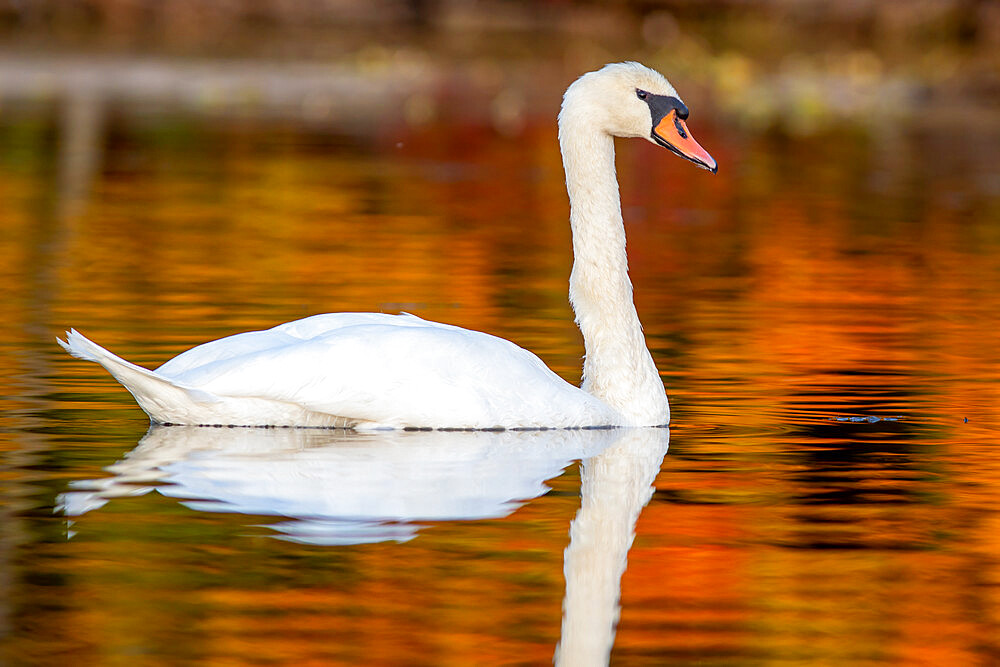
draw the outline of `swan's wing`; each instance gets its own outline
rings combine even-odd
[[[408,426],[489,428],[495,426],[572,426],[611,423],[614,415],[602,402],[559,378],[537,356],[501,338],[413,317],[372,314],[338,314],[311,317],[266,331],[242,334],[200,346],[163,365],[156,373],[182,385],[196,388],[222,398],[266,400],[300,406],[308,410],[386,426]]]
[[[214,363],[257,353],[263,353],[346,328],[368,324],[380,324],[386,326],[448,326],[427,321],[407,313],[396,315],[377,313],[332,313],[321,314],[282,324],[267,330],[240,333],[202,344],[183,353],[164,363],[157,369],[157,373],[174,379],[188,371]]]

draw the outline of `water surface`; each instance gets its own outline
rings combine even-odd
[[[749,133],[692,119],[690,128],[721,163],[717,178],[643,142],[620,143],[618,161],[637,306],[673,405],[673,426],[667,430],[509,434],[403,434],[360,437],[341,432],[152,431],[129,395],[95,366],[66,357],[52,339],[70,325],[134,362],[154,366],[200,341],[320,312],[343,310],[404,311],[501,335],[535,351],[566,379],[577,381],[582,347],[565,295],[571,260],[565,196],[553,123],[540,117],[511,137],[475,121],[412,126],[387,121],[374,132],[312,132],[277,122],[213,123],[182,118],[106,119],[92,135],[65,139],[73,121],[55,110],[50,116],[8,116],[0,131],[6,150],[0,164],[0,277],[8,290],[0,320],[3,482],[0,492],[0,625],[9,664],[543,664],[559,653],[619,664],[986,664],[1000,660],[1000,467],[997,445],[1000,392],[1000,200],[996,137],[968,128],[947,137],[905,127],[891,133],[846,127],[807,137]],[[850,416],[902,417],[898,421],[844,422]],[[620,622],[610,647],[620,589]]]

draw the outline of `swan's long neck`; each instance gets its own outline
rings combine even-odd
[[[630,425],[659,425],[669,422],[669,407],[659,374],[645,343],[641,325],[633,301],[632,286],[628,274],[625,234],[616,175],[613,137],[565,109],[560,117],[560,141],[571,208],[570,218],[575,259],[570,280],[570,299],[586,345],[582,388],[619,411]]]

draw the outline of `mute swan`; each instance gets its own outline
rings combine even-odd
[[[60,343],[71,355],[101,364],[126,388],[154,423],[198,425],[309,426],[380,428],[566,428],[612,426],[657,426],[669,423],[669,406],[663,385],[645,342],[632,297],[614,158],[613,137],[642,137],[715,173],[717,163],[691,136],[685,124],[688,110],[664,76],[636,62],[611,64],[579,77],[566,91],[557,122],[569,198],[574,257],[569,294],[586,345],[582,388],[566,383],[533,354],[499,337],[424,320],[409,314],[343,313],[317,315],[268,329],[226,337],[188,350],[151,371],[119,358],[72,329]]]

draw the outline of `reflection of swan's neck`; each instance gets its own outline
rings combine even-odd
[[[574,264],[570,280],[570,298],[584,339],[586,352],[583,374],[583,388],[621,412],[628,422],[637,425],[665,424],[670,420],[667,400],[656,367],[648,350],[633,302],[632,287],[628,274],[625,236],[615,169],[613,138],[587,120],[587,115],[565,105],[560,117],[560,141],[571,208],[570,220],[573,236]]]
[[[561,640],[555,656],[555,664],[575,667],[607,664],[619,615],[620,584],[638,516],[653,493],[652,484],[668,447],[669,433],[668,429],[630,429],[622,432],[622,438],[612,447],[584,462],[581,493],[581,507],[570,528],[570,543],[565,552],[564,571],[566,582]]]

